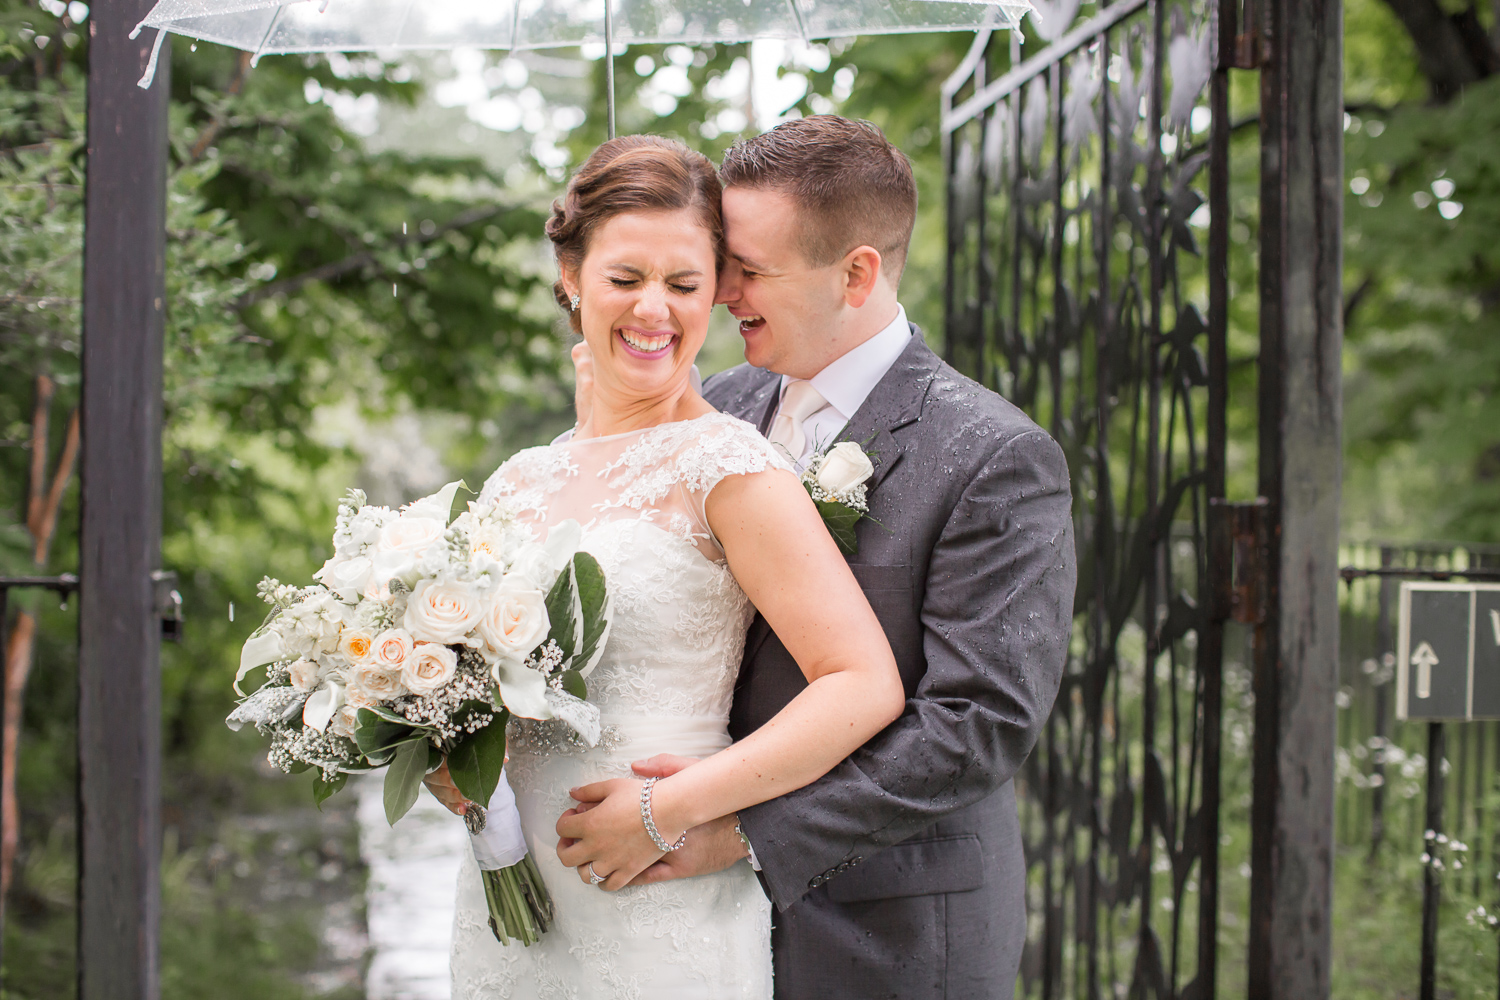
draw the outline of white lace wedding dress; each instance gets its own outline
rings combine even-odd
[[[483,497],[512,496],[543,537],[550,526],[571,517],[584,526],[583,547],[601,562],[613,600],[613,624],[603,657],[588,681],[588,699],[600,708],[606,735],[596,748],[584,748],[560,723],[517,720],[509,727],[508,768],[529,846],[556,903],[556,923],[538,944],[501,946],[492,936],[477,868],[471,854],[460,873],[451,962],[454,1000],[655,1000],[771,997],[770,907],[747,861],[715,875],[607,892],[587,885],[557,860],[555,822],[570,805],[570,787],[630,774],[630,762],[661,752],[703,757],[725,748],[731,697],[753,608],[731,574],[704,517],[704,499],[724,476],[790,468],[749,423],[718,413],[645,430],[524,450],[502,465],[486,484]]]

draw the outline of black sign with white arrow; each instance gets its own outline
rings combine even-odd
[[[1407,582],[1401,586],[1397,667],[1397,716],[1402,719],[1455,720],[1500,719],[1500,584],[1413,583]]]

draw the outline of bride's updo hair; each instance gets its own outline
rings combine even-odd
[[[581,266],[593,233],[610,218],[632,212],[693,210],[713,241],[716,268],[723,264],[724,248],[720,181],[710,160],[675,140],[649,135],[633,135],[614,138],[599,146],[575,173],[563,197],[555,201],[544,231],[554,245],[559,264],[575,271]],[[580,315],[572,310],[561,280],[554,284],[555,297],[565,311],[575,332],[581,332]]]

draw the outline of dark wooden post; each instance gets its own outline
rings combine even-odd
[[[1256,700],[1248,996],[1271,1000],[1322,1000],[1330,995],[1335,733],[1339,630],[1337,556],[1341,462],[1341,441],[1342,6],[1338,0],[1268,0],[1261,82],[1261,308],[1259,476],[1261,493],[1269,503],[1269,616],[1258,632],[1254,685]]]
[[[81,602],[79,668],[79,1000],[154,1000],[158,995],[160,728],[159,662],[160,626],[154,610],[152,572],[159,567],[161,523],[161,402],[164,299],[164,226],[170,48],[164,54],[151,90],[137,88],[153,39],[151,30],[132,41],[127,35],[151,7],[151,0],[117,0],[93,4],[89,21],[88,145],[83,302]]]

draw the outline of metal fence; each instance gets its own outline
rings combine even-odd
[[[1374,871],[1397,859],[1419,859],[1423,869],[1420,979],[1401,988],[1416,987],[1422,1000],[1435,998],[1437,968],[1444,958],[1437,945],[1443,896],[1467,912],[1465,918],[1493,929],[1500,925],[1500,829],[1495,816],[1500,797],[1495,781],[1500,771],[1500,721],[1441,722],[1396,721],[1397,597],[1402,579],[1500,580],[1500,545],[1406,543],[1345,545],[1341,553],[1345,586],[1341,599],[1341,650],[1335,823],[1338,841],[1345,848],[1364,852]],[[1448,961],[1472,961],[1470,956],[1449,956]]]
[[[1072,654],[1053,715],[1018,784],[1030,877],[1030,934],[1022,967],[1026,996],[1191,998],[1213,996],[1218,902],[1220,681],[1229,560],[1210,558],[1210,521],[1229,523],[1209,501],[1223,495],[1223,310],[1210,310],[1210,275],[1226,270],[1227,241],[1207,241],[1210,137],[1227,140],[1227,126],[1210,108],[1208,85],[1214,69],[1210,5],[1122,0],[1067,31],[1080,5],[1063,1],[1042,7],[1033,23],[1048,45],[1024,60],[1014,37],[980,38],[944,91],[949,227],[946,343],[948,359],[1024,408],[1064,446],[1073,473],[1080,574]]]

